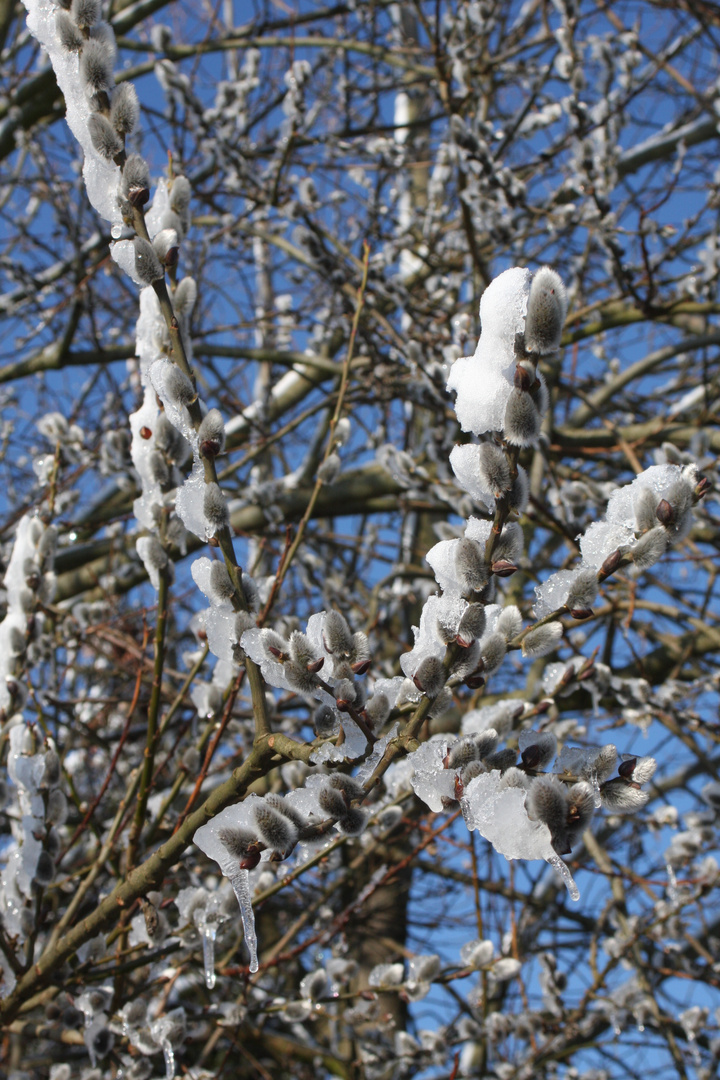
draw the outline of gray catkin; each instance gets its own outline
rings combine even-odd
[[[185,176],[180,175],[174,178],[171,187],[169,200],[171,208],[181,216],[188,209],[191,198],[191,187],[189,182]]]
[[[323,812],[333,817],[338,818],[346,814],[348,808],[342,794],[342,792],[328,784],[324,784],[320,789],[318,793],[318,801]]]
[[[335,656],[349,656],[353,649],[353,635],[344,617],[338,611],[331,610],[326,613],[323,625],[323,636],[325,647],[328,653]]]
[[[413,676],[413,680],[418,688],[432,700],[439,694],[444,685],[446,676],[442,661],[440,658],[431,655],[424,658],[420,663]]]
[[[558,621],[553,621],[530,631],[522,641],[522,655],[528,657],[541,657],[550,653],[558,646],[563,634],[563,625]]]
[[[237,827],[227,826],[218,830],[218,838],[223,845],[234,858],[241,860],[247,857],[250,846],[257,844],[257,836],[249,829],[242,827]]]
[[[565,287],[559,275],[551,268],[545,265],[534,275],[531,285],[525,323],[525,348],[530,354],[546,355],[555,351],[559,347],[567,309],[567,300]]]
[[[360,808],[351,808],[338,819],[338,824],[342,832],[348,835],[359,835],[365,827],[367,819],[367,812]]]
[[[112,99],[110,118],[111,124],[120,135],[125,136],[130,134],[136,129],[139,118],[139,102],[134,86],[128,81],[118,86],[114,91]]]
[[[504,773],[508,769],[515,766],[517,758],[516,752],[508,747],[488,755],[483,758],[483,762],[489,770],[498,770]]]
[[[484,759],[495,751],[499,740],[498,732],[491,728],[471,736],[476,746],[479,759]]]
[[[289,819],[295,826],[299,833],[307,827],[308,823],[306,818],[284,797],[276,793],[270,793],[265,796],[265,802],[274,809]]]
[[[102,157],[111,160],[123,150],[123,143],[108,120],[102,115],[98,113],[93,113],[88,120],[88,131],[95,148]],[[137,268],[137,249],[136,251],[136,270]],[[141,273],[138,269],[138,274],[142,277]],[[148,247],[151,246],[145,241]]]
[[[595,793],[591,785],[581,781],[571,786],[566,792],[566,800],[568,811],[568,823],[570,828],[569,841],[574,841],[591,823],[595,810]]]
[[[43,849],[40,851],[34,875],[34,880],[41,886],[46,886],[52,883],[55,873],[55,868],[53,860],[47,851]]]
[[[504,432],[507,442],[518,447],[529,447],[535,444],[540,435],[541,425],[541,419],[540,414],[529,392],[513,388],[508,399],[504,421]]]
[[[548,827],[553,837],[564,835],[566,829],[567,815],[568,808],[563,784],[554,776],[543,776],[535,779],[530,789],[527,800],[527,807],[530,818],[544,822]]]
[[[188,276],[182,279],[177,286],[173,295],[173,306],[175,314],[179,318],[189,319],[197,299],[197,285],[193,278]]]
[[[171,229],[162,229],[153,237],[152,244],[158,257],[163,265],[174,265],[177,261],[178,236],[175,230]]]
[[[210,526],[216,531],[225,527],[229,524],[229,512],[225,498],[217,482],[205,485],[203,504],[204,515]]]
[[[134,191],[150,188],[150,174],[148,164],[140,154],[134,153],[128,156],[123,166],[121,187],[124,195],[129,198]]]
[[[479,640],[474,640],[470,644],[463,648],[458,658],[452,665],[452,674],[458,679],[462,681],[477,670],[480,660],[480,644]]]
[[[635,572],[639,573],[653,566],[663,555],[667,546],[668,538],[668,532],[664,526],[657,525],[640,537],[631,551]]]
[[[493,632],[482,639],[480,643],[481,654],[485,670],[489,673],[495,671],[501,664],[507,652],[507,644],[504,637],[499,633]]]
[[[642,808],[648,800],[647,793],[621,777],[617,777],[602,785],[600,789],[602,804],[604,808],[614,813],[632,813]]]
[[[366,704],[365,711],[369,721],[375,729],[379,728],[388,719],[391,709],[390,703],[387,697],[384,693],[376,691]]]
[[[279,813],[264,801],[256,804],[253,809],[253,814],[257,828],[264,843],[270,848],[283,854],[288,854],[297,841],[297,829],[287,816]]]
[[[338,729],[338,719],[333,709],[328,704],[321,704],[315,711],[313,717],[313,729],[318,736],[325,738],[330,737],[336,733]]]
[[[153,568],[160,570],[166,566],[168,559],[167,555],[159,539],[154,535],[148,536],[148,542],[145,553],[147,561]]]
[[[565,603],[569,610],[590,609],[597,596],[598,586],[596,571],[591,569],[586,569],[579,572],[570,587]]]
[[[466,608],[460,620],[456,636],[464,641],[474,640],[482,636],[485,629],[486,621],[486,613],[484,605],[477,603],[471,603]]]
[[[478,446],[479,470],[481,478],[496,498],[501,496],[511,488],[511,476],[509,462],[503,450],[488,441]]]
[[[485,562],[483,550],[477,542],[468,537],[458,539],[455,550],[455,567],[458,578],[464,590],[473,591],[479,591],[488,582],[490,575],[490,570]]]
[[[111,90],[113,82],[113,70],[112,57],[105,43],[101,40],[88,39],[84,44],[80,59],[80,75],[87,88],[94,93]],[[108,121],[112,130],[112,124]]]
[[[133,241],[135,252],[135,269],[138,276],[144,284],[150,285],[155,281],[164,277],[164,269],[151,243],[142,237],[136,236]]]
[[[453,769],[462,768],[472,762],[478,760],[479,757],[478,748],[472,738],[466,738],[460,740],[454,744],[450,751],[449,755],[448,768]]]
[[[189,405],[196,398],[196,392],[191,380],[175,363],[171,362],[165,366],[163,374],[163,384],[166,395],[172,404],[178,407]]]
[[[160,450],[172,461],[177,464],[181,464],[190,453],[190,446],[182,434],[169,420],[163,411],[157,418],[155,429],[155,445]]]
[[[85,39],[74,21],[63,10],[56,12],[56,24],[62,47],[69,52],[79,52],[83,47]]]
[[[214,560],[211,566],[210,575],[210,588],[214,598],[222,602],[230,600],[235,593],[234,587],[225,563],[218,560]]]
[[[359,781],[352,777],[343,773],[334,773],[329,779],[329,784],[333,787],[343,792],[348,800],[356,800],[365,798],[365,792],[362,785]]]
[[[225,427],[220,410],[213,408],[205,415],[198,430],[198,441],[203,455],[210,458],[222,453],[225,445]]]
[[[300,631],[296,630],[291,633],[289,640],[289,648],[290,656],[293,662],[299,665],[304,666],[314,662],[317,658],[313,647],[308,637]]]
[[[517,475],[513,483],[508,497],[508,501],[510,509],[520,512],[524,512],[527,506],[529,497],[529,483],[526,471],[522,466],[518,466]]]
[[[522,617],[520,611],[516,605],[508,605],[500,613],[496,626],[496,631],[501,634],[508,641],[515,637],[520,631],[522,627]]]
[[[154,450],[149,454],[148,459],[149,468],[152,479],[161,485],[167,485],[169,478],[169,471],[167,463],[160,451]]]
[[[82,29],[90,28],[100,18],[100,0],[72,0],[71,13],[78,26]]]
[[[657,494],[650,488],[646,486],[641,486],[634,500],[634,508],[637,531],[644,533],[658,525],[655,512],[659,500]]]

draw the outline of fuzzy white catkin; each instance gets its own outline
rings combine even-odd
[[[140,154],[134,153],[128,156],[123,167],[121,189],[126,197],[130,197],[134,191],[150,188],[150,174],[148,164]]]
[[[494,496],[498,498],[511,488],[511,479],[509,462],[501,448],[487,442],[480,445],[478,449],[478,465],[480,476]]]
[[[464,590],[477,591],[483,588],[489,579],[490,569],[485,562],[483,551],[477,542],[467,536],[458,540],[455,551],[455,566],[458,579],[462,585]]]
[[[667,530],[662,525],[658,525],[641,536],[631,551],[635,572],[640,573],[654,565],[663,555],[667,546],[668,538]]]
[[[508,443],[522,448],[531,446],[535,444],[539,436],[541,428],[541,417],[531,395],[526,391],[513,388],[507,403],[504,422],[504,434]]]
[[[196,395],[191,379],[175,364],[171,362],[165,368],[163,380],[163,386],[168,399],[173,404],[178,407],[188,405],[194,400]]]
[[[282,854],[288,854],[297,841],[297,827],[284,815],[279,813],[264,801],[254,805],[253,812],[256,825],[262,839],[267,846]]]
[[[219,486],[215,483],[206,484],[203,500],[203,509],[205,517],[212,528],[216,531],[225,527],[229,524],[229,512],[225,498]]]
[[[480,644],[481,654],[485,670],[489,673],[497,669],[504,659],[507,652],[507,644],[504,637],[500,633],[494,632],[483,638]]]
[[[90,28],[96,23],[100,16],[101,7],[100,0],[73,0],[71,7],[71,13],[74,20],[81,29]]]
[[[212,563],[210,571],[210,588],[214,597],[221,602],[230,600],[236,591],[224,562],[217,560]]]
[[[589,569],[580,571],[570,586],[565,603],[569,610],[590,609],[596,598],[598,589],[597,576],[594,570]]]
[[[468,642],[481,637],[485,629],[486,621],[486,613],[484,605],[477,603],[471,603],[464,611],[459,624],[457,632],[457,636],[464,642]]]
[[[525,348],[530,354],[545,355],[556,351],[559,347],[567,309],[567,299],[565,287],[558,273],[550,267],[544,266],[534,276],[531,284],[525,324]]]
[[[562,638],[563,632],[562,622],[554,621],[530,631],[522,641],[522,654],[527,657],[540,657],[548,654],[556,648]]]
[[[102,114],[95,113],[88,119],[88,130],[95,148],[102,157],[111,160],[123,150],[123,143],[110,122]],[[136,249],[136,268],[138,258]]]
[[[495,630],[499,633],[508,641],[520,633],[522,626],[522,617],[520,612],[516,605],[507,605],[500,614]]]
[[[135,252],[135,269],[138,276],[144,284],[150,285],[155,281],[164,277],[164,269],[151,243],[142,237],[136,236],[133,241]]]
[[[113,94],[111,107],[110,120],[112,125],[118,133],[124,136],[131,134],[136,128],[139,120],[139,102],[135,88],[131,83],[125,82],[116,88]]]
[[[84,43],[80,59],[80,75],[88,90],[94,93],[109,92],[113,82],[112,57],[103,41],[90,39]]]
[[[201,452],[206,456],[216,456],[222,453],[225,445],[225,426],[220,411],[214,407],[205,415],[198,430],[198,442],[201,448]]]
[[[417,687],[425,693],[428,698],[433,699],[439,694],[445,683],[445,673],[442,662],[439,658],[431,655],[424,658],[414,673],[413,679]]]
[[[323,623],[323,638],[326,651],[335,656],[349,655],[353,648],[353,638],[351,630],[342,614],[334,610],[330,610],[326,613]]]
[[[56,25],[62,47],[69,52],[80,52],[84,44],[85,39],[77,26],[67,13],[61,11],[57,11],[55,16],[56,20]]]

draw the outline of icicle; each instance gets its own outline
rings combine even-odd
[[[593,790],[596,810],[602,807],[602,800],[598,778],[597,772],[593,770],[589,778],[589,782]]]
[[[216,931],[214,927],[205,925],[202,932],[203,938],[203,952],[205,984],[208,989],[212,990],[215,986],[216,978],[214,967],[214,946],[216,935]]]
[[[163,1038],[160,1042],[161,1047],[163,1051],[166,1071],[166,1080],[173,1080],[175,1073],[175,1060],[173,1047],[167,1038]]]
[[[578,901],[580,896],[579,890],[566,863],[558,855],[552,855],[547,857],[546,861],[552,866],[561,877],[567,888],[570,896],[573,901]]]
[[[667,894],[671,904],[676,905],[678,904],[680,897],[680,890],[679,890],[676,876],[672,866],[667,862],[666,867],[668,878]]]
[[[239,870],[228,877],[235,893],[240,909],[244,932],[246,946],[250,955],[250,962],[249,969],[252,974],[258,971],[257,942],[255,930],[255,924],[249,885],[249,874],[247,870]]]

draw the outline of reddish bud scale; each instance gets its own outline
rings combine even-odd
[[[371,666],[371,659],[359,661],[351,665],[351,669],[355,675],[363,675],[367,673]]]
[[[145,440],[149,440],[152,436],[152,430],[146,426],[143,426],[140,430],[141,437]]]
[[[514,375],[514,384],[517,389],[524,391],[529,391],[534,381],[529,371],[524,367],[517,364]]]
[[[316,673],[321,670],[324,664],[324,657],[320,657],[320,658],[307,664],[307,670],[312,673]]]
[[[475,673],[466,678],[465,683],[466,686],[471,689],[478,689],[485,685],[485,679],[482,675]]]
[[[499,577],[508,577],[513,575],[518,570],[517,566],[507,560],[501,559],[492,563],[491,568],[493,574]]]
[[[666,527],[674,523],[674,512],[672,507],[668,501],[663,498],[659,503],[656,509],[656,517],[661,524]]]
[[[569,612],[572,618],[579,621],[587,619],[593,616],[593,610],[589,608],[583,609],[574,609]]]
[[[630,779],[637,763],[637,758],[631,758],[619,764],[618,771],[620,776]]]
[[[616,548],[604,561],[600,569],[600,574],[606,577],[615,572],[618,568],[622,559],[622,554],[620,550]]]

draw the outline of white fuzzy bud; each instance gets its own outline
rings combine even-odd
[[[657,519],[655,513],[658,501],[656,493],[650,488],[646,486],[641,486],[635,498],[634,507],[637,531],[644,533],[654,528],[657,524]]]
[[[567,853],[567,807],[566,796],[563,784],[554,776],[545,776],[536,778],[529,791],[526,804],[529,818],[541,821],[546,824],[551,834],[553,845],[560,853]]]
[[[326,613],[323,623],[323,638],[326,651],[334,656],[349,656],[353,649],[353,635],[343,615],[335,610],[331,610]]]
[[[171,362],[165,366],[163,373],[163,385],[166,398],[177,407],[186,406],[196,399],[196,392],[191,380],[176,364]]]
[[[323,483],[328,484],[332,484],[340,473],[341,465],[341,460],[338,454],[333,452],[327,458],[319,467],[317,471],[317,479]]]
[[[351,808],[342,816],[338,820],[338,825],[341,831],[348,835],[359,835],[364,830],[367,819],[367,811],[360,808]]]
[[[308,636],[297,630],[291,633],[289,640],[289,650],[290,656],[293,662],[299,665],[307,665],[315,662],[317,658]]]
[[[123,166],[121,188],[123,194],[132,201],[141,192],[149,192],[150,184],[150,176],[148,164],[140,154],[134,153],[128,156]]]
[[[501,612],[496,625],[496,631],[501,634],[508,641],[520,633],[522,626],[522,617],[520,611],[516,605],[508,605]]]
[[[111,160],[123,150],[123,143],[110,122],[101,114],[93,112],[88,121],[88,130],[92,141],[95,148],[102,157]],[[137,265],[137,248],[136,250],[136,267]],[[138,269],[139,276],[143,276]]]
[[[69,52],[79,52],[83,47],[85,39],[77,26],[67,13],[61,11],[57,11],[55,16],[56,20],[56,25],[61,44],[64,49]]]
[[[160,261],[164,265],[175,265],[177,261],[178,236],[176,231],[172,229],[163,229],[156,234],[152,241],[153,247]]]
[[[365,798],[365,792],[361,783],[353,777],[342,773],[334,773],[329,779],[330,785],[343,793],[347,801],[358,800]]]
[[[477,744],[469,737],[457,741],[450,750],[448,764],[449,769],[463,768],[472,762],[479,760],[479,754]]]
[[[507,644],[503,635],[497,632],[493,632],[482,639],[480,643],[480,649],[485,672],[491,673],[496,670],[501,664],[507,652]]]
[[[253,811],[254,820],[263,842],[270,848],[285,856],[290,853],[298,840],[297,828],[287,816],[278,812],[264,800],[262,803],[255,804]]]
[[[376,692],[369,700],[366,704],[365,711],[368,719],[374,729],[377,729],[385,723],[389,716],[391,711],[391,707],[387,696],[381,692]]]
[[[479,640],[474,640],[470,644],[463,648],[459,657],[453,664],[452,669],[452,674],[461,681],[465,679],[476,671],[480,663],[480,644]]]
[[[657,525],[640,537],[630,552],[633,560],[634,570],[638,574],[649,568],[659,561],[666,549],[668,541],[668,533],[664,526]]]
[[[170,205],[173,210],[181,216],[188,209],[191,198],[191,189],[190,184],[185,176],[180,175],[173,178],[170,194]]]
[[[343,816],[347,813],[348,807],[341,791],[328,784],[324,784],[320,789],[318,793],[318,801],[320,806],[324,813],[336,818]]]
[[[530,631],[522,641],[522,655],[528,657],[539,657],[547,655],[557,647],[563,635],[563,625],[556,620]]]
[[[632,781],[626,780],[622,777],[616,777],[601,786],[600,790],[603,807],[613,813],[632,813],[642,808],[648,800],[648,794],[635,785]]]
[[[250,848],[257,844],[257,836],[248,828],[227,826],[218,830],[218,838],[225,847],[231,856],[241,861],[247,858]]]
[[[265,796],[264,802],[285,816],[295,826],[298,831],[300,837],[308,825],[307,819],[290,803],[281,795],[274,793],[270,793]]]
[[[539,355],[546,355],[556,351],[559,347],[567,310],[567,299],[565,287],[559,275],[550,266],[544,266],[534,275],[531,285],[525,322],[525,347],[528,353]]]
[[[211,409],[204,417],[198,430],[198,441],[201,454],[206,457],[215,457],[223,452],[225,445],[225,426],[221,414],[218,409]]]
[[[507,401],[504,423],[504,434],[508,443],[520,447],[529,447],[535,444],[540,434],[541,426],[541,416],[529,392],[513,388]]]
[[[455,567],[458,578],[465,591],[480,591],[488,581],[491,571],[485,562],[483,550],[476,541],[466,536],[458,540],[455,551]]]
[[[130,134],[136,129],[139,119],[140,108],[136,90],[130,82],[124,82],[114,90],[112,100],[110,118],[111,124],[119,135],[126,136]]]
[[[597,596],[598,586],[596,572],[591,569],[579,571],[569,589],[565,605],[570,610],[585,610],[590,609]]]
[[[632,780],[641,785],[650,781],[655,773],[657,766],[656,760],[650,756],[638,758],[632,771]]]
[[[190,318],[197,299],[197,286],[195,280],[191,277],[185,277],[178,284],[173,295],[173,305],[174,311],[179,320],[182,318],[186,320]]]
[[[73,0],[71,7],[71,13],[77,25],[82,29],[91,28],[100,17],[100,0]]]
[[[217,560],[212,562],[210,573],[210,588],[214,598],[219,601],[229,601],[235,593],[235,589],[226,566],[224,562]]]
[[[568,836],[570,845],[590,825],[595,811],[595,793],[593,788],[589,783],[580,782],[571,786],[566,792]]]
[[[512,485],[508,498],[509,508],[519,513],[524,512],[527,506],[529,495],[529,483],[526,471],[522,466],[518,466],[516,478]]]
[[[419,665],[413,676],[413,680],[418,689],[422,691],[431,700],[437,697],[444,685],[446,677],[444,667],[441,659],[432,655],[424,658]]]
[[[135,269],[138,276],[144,284],[150,285],[155,281],[163,278],[165,271],[151,243],[142,237],[136,236],[133,241],[135,250]]]
[[[511,485],[510,467],[507,457],[501,448],[489,442],[484,442],[478,448],[478,469],[481,478],[497,499],[510,489]]]
[[[499,741],[499,734],[494,728],[489,728],[484,731],[471,736],[477,749],[479,759],[485,759],[494,752]]]
[[[335,428],[334,437],[335,444],[340,447],[346,444],[350,436],[351,430],[351,423],[348,417],[341,417],[338,422]]]
[[[224,528],[229,525],[229,512],[225,498],[217,483],[210,483],[205,486],[203,505],[204,514],[207,521],[215,532]]]
[[[113,58],[104,41],[91,39],[86,41],[83,47],[80,59],[80,75],[87,89],[92,93],[109,92],[113,83]],[[110,128],[114,131],[111,123]]]
[[[477,603],[470,603],[463,613],[457,631],[457,637],[462,644],[468,644],[480,638],[485,630],[486,620],[486,613],[484,605]]]

